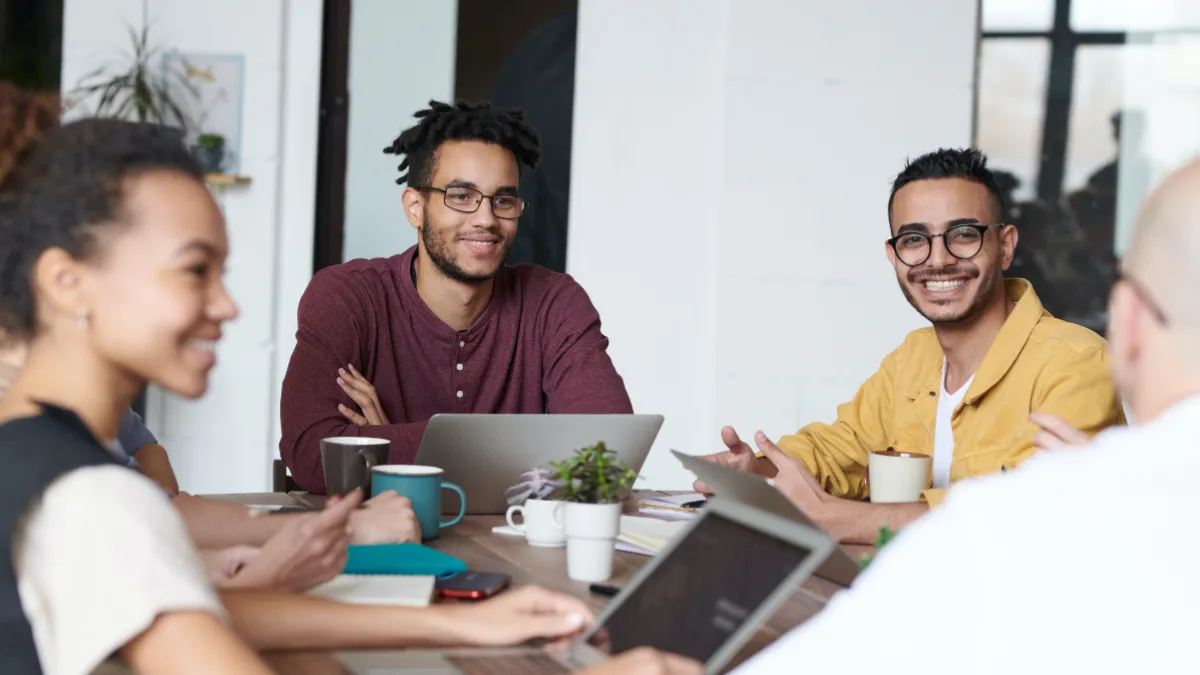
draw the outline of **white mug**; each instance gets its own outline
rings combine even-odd
[[[870,453],[868,457],[868,486],[871,503],[911,503],[918,502],[922,493],[930,484],[932,457],[917,453],[899,452],[890,449],[885,452],[878,451]]]
[[[523,534],[530,545],[540,547],[562,547],[567,543],[564,529],[554,518],[555,509],[564,503],[560,501],[535,499],[529,499],[522,505],[511,506],[506,513],[506,520],[509,526]],[[517,514],[523,515],[523,522],[519,524],[513,520]]]

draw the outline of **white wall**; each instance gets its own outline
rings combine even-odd
[[[908,0],[902,3],[847,0],[837,3],[797,3],[778,0],[580,0],[568,270],[588,289],[612,341],[611,353],[639,412],[662,412],[668,418],[642,474],[653,487],[682,488],[691,480],[665,449],[705,452],[720,449],[719,428],[730,423],[747,437],[758,428],[777,438],[812,420],[832,420],[835,410],[922,319],[904,302],[884,253],[888,185],[906,159],[941,146],[964,146],[970,143],[976,44],[976,4],[954,0]]]
[[[140,27],[144,13],[149,18],[153,42],[186,52],[241,53],[244,57],[242,173],[253,179],[251,185],[226,189],[221,196],[231,243],[227,280],[242,316],[226,329],[208,395],[199,401],[187,401],[152,390],[147,420],[169,452],[183,489],[193,492],[259,490],[270,487],[270,462],[277,454],[279,384],[294,342],[296,304],[311,274],[318,105],[322,10],[320,0],[254,0],[252,6],[241,0],[211,0],[202,4],[183,0],[65,0],[63,88],[68,90],[106,55],[127,46],[125,23]]]
[[[400,199],[402,187],[395,183],[401,158],[381,152],[405,128],[413,123],[412,113],[427,106],[429,99],[446,101],[453,97],[457,22],[457,2],[452,0],[354,0],[352,6],[349,84],[350,90],[343,259],[389,256],[407,249],[416,242],[416,233],[403,216]]]

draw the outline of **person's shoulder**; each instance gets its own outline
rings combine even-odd
[[[132,516],[142,520],[158,509],[164,509],[171,514],[170,499],[165,492],[149,479],[137,472],[116,464],[79,467],[63,475],[48,486],[43,496],[43,509],[51,511],[63,509],[76,513],[88,513],[88,519],[106,521],[110,518]]]
[[[387,258],[354,259],[343,263],[322,268],[311,279],[306,292],[340,291],[355,288],[370,288],[381,287],[384,279],[390,278],[402,263],[403,254]]]
[[[934,369],[940,371],[944,355],[933,326],[927,326],[909,332],[902,343],[885,357],[884,364],[892,363],[896,368],[903,368],[907,378],[919,377],[918,373]]]
[[[1064,353],[1077,354],[1089,352],[1104,352],[1107,348],[1107,341],[1095,332],[1081,325],[1066,321],[1045,313],[1039,318],[1030,335],[1029,342],[1037,344],[1056,353]]]
[[[580,283],[567,273],[554,271],[537,264],[524,263],[505,267],[505,273],[510,281],[512,287],[525,303],[562,305],[586,307],[591,310],[591,304],[586,292]]]

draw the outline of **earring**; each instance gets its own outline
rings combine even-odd
[[[90,314],[86,308],[82,307],[77,309],[76,317],[77,325],[81,331],[87,331],[90,325]]]

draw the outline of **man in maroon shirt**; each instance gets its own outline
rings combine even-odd
[[[321,438],[350,435],[389,438],[392,463],[411,463],[429,418],[436,413],[632,413],[632,406],[623,383],[606,352],[608,341],[601,331],[599,316],[583,288],[569,276],[534,265],[504,266],[525,203],[517,196],[521,167],[535,168],[540,155],[536,133],[525,123],[519,110],[501,111],[486,105],[432,103],[384,152],[406,156],[400,166],[404,215],[419,234],[417,246],[392,258],[360,259],[321,270],[311,281],[299,304],[297,342],[282,387],[280,454],[300,486],[314,492],[325,492],[319,447]]]

